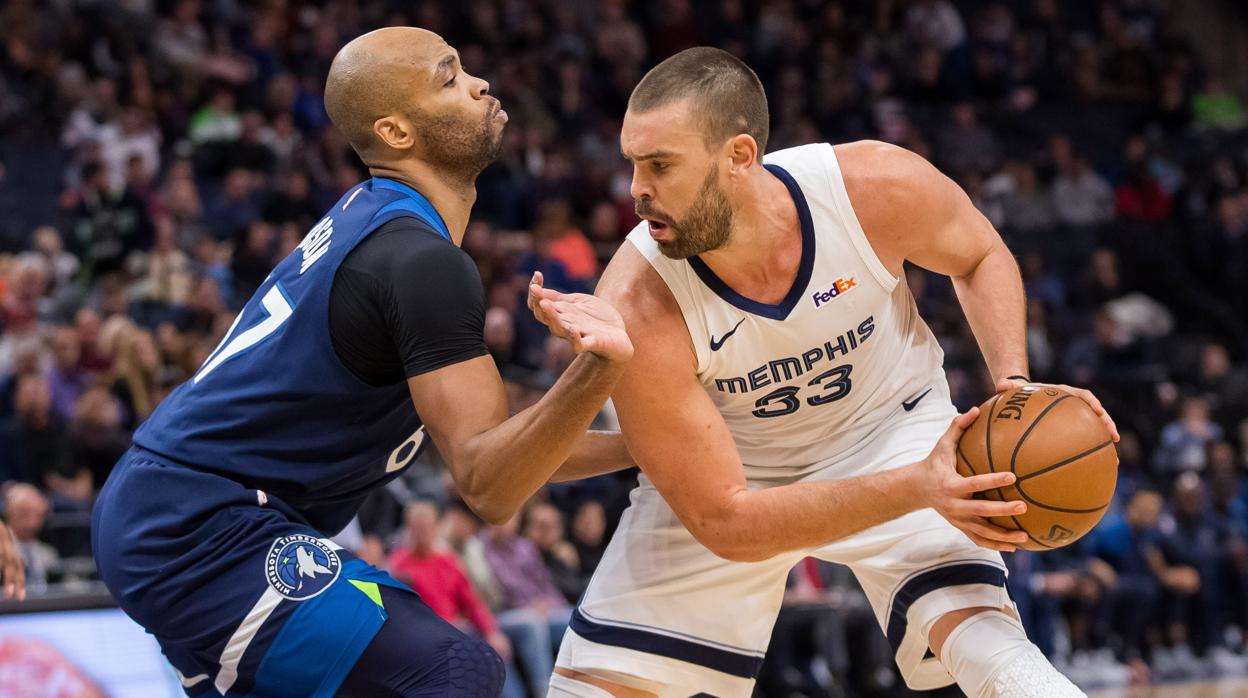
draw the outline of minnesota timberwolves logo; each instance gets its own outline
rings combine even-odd
[[[330,586],[338,577],[341,565],[338,554],[319,539],[308,535],[296,534],[277,539],[273,544],[266,558],[266,576],[272,587],[284,597],[294,600],[303,600],[317,595]]]

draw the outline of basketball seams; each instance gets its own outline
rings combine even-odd
[[[1058,469],[1095,453],[1112,444],[1112,440],[1106,440],[1106,441],[1080,453],[1057,463],[1032,472],[1026,475],[1017,477],[1017,481],[1022,481],[1036,477]]]
[[[1010,466],[1010,471],[1016,474],[1016,460],[1021,447],[1030,434],[1041,421],[1048,414],[1058,405],[1065,400],[1074,396],[1067,394],[1057,398],[1047,405],[1041,412],[1032,422],[1017,441],[1014,449],[1011,455]]]
[[[963,462],[966,463],[968,469],[972,475],[979,475],[969,460],[964,454],[962,450],[959,442],[956,447],[956,452]]]

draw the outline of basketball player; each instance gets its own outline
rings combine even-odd
[[[807,555],[850,565],[870,599],[908,685],[921,690],[956,683],[971,696],[1082,696],[1028,641],[1005,588],[1005,568],[999,553],[1027,540],[1025,534],[991,526],[984,517],[1022,513],[1025,504],[971,499],[972,493],[1013,482],[1010,472],[960,478],[953,463],[956,441],[978,412],[956,415],[942,369],[942,351],[920,316],[902,276],[905,261],[950,276],[999,390],[1026,381],[1023,290],[1016,264],[996,232],[957,187],[918,156],[884,143],[814,144],[763,155],[768,135],[768,108],[761,84],[749,68],[723,50],[699,48],[679,53],[648,72],[631,96],[621,135],[622,154],[634,164],[632,191],[642,223],[629,236],[602,277],[598,293],[622,311],[637,353],[613,393],[624,436],[644,475],[564,638],[551,685],[554,696],[656,695],[750,696],[783,595],[786,572]],[[1112,430],[1114,425],[1091,394],[1078,390]],[[545,295],[534,285],[531,305]]]
[[[387,28],[354,39],[336,55],[328,75],[324,101],[333,122],[369,168],[373,177],[348,191],[267,278],[197,374],[171,394],[141,428],[99,495],[93,519],[93,549],[103,579],[122,609],[156,637],[190,696],[497,696],[503,664],[488,646],[443,622],[411,591],[328,539],[348,523],[367,494],[400,474],[431,436],[465,499],[488,521],[504,521],[563,464],[559,477],[617,469],[629,463],[619,435],[585,434],[633,351],[618,314],[599,298],[558,296],[542,306],[579,355],[542,402],[508,419],[503,384],[484,345],[482,284],[470,259],[459,248],[475,196],[474,179],[498,152],[506,117],[484,81],[463,72],[457,53],[433,33],[411,28]]]

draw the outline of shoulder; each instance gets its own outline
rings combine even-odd
[[[342,264],[345,268],[365,273],[378,279],[408,278],[431,274],[443,280],[450,276],[466,275],[474,281],[477,277],[476,267],[467,253],[443,237],[424,221],[410,217],[401,217],[385,223],[359,243]]]
[[[845,185],[856,211],[862,216],[861,208],[880,216],[918,208],[915,196],[926,198],[946,193],[951,181],[920,155],[904,148],[880,141],[864,140],[833,146]]]
[[[973,207],[961,188],[920,155],[901,147],[877,141],[859,141],[834,146],[845,190],[856,217],[876,252],[895,272],[899,270],[901,262],[930,240],[957,225]]]
[[[674,295],[652,264],[632,242],[626,241],[620,247],[602,275],[595,293],[616,308],[625,322],[626,328],[639,354],[662,354],[683,345],[692,354],[693,350],[679,305]]]

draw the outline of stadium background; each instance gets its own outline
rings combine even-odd
[[[398,1],[362,0],[2,0],[0,8],[0,462],[4,516],[21,540],[32,600],[0,616],[0,695],[177,695],[149,639],[117,613],[95,583],[86,531],[92,499],[137,423],[212,350],[242,303],[332,201],[366,175],[324,114],[320,92],[332,56],[347,39],[376,26],[410,23],[437,31],[461,51],[466,70],[489,80],[511,115],[501,159],[484,172],[464,247],[478,263],[487,291],[486,339],[517,410],[537,399],[572,358],[563,342],[549,340],[521,303],[525,278],[539,268],[554,288],[587,291],[635,219],[617,136],[628,93],[649,66],[683,48],[706,43],[734,51],[758,71],[771,98],[773,150],[812,141],[886,140],[922,153],[963,186],[1020,258],[1029,299],[1027,329],[1033,378],[1093,387],[1123,432],[1118,498],[1096,533],[1065,551],[1009,555],[1012,590],[1034,639],[1063,670],[1087,689],[1248,673],[1248,449],[1248,111],[1248,10],[1233,0],[774,0]],[[518,679],[550,662],[542,637],[580,593],[627,499],[632,473],[546,489],[519,527],[474,531],[433,454],[369,503],[341,541],[381,565],[447,564],[466,571],[478,593],[447,607],[468,628],[506,631]],[[808,563],[795,568],[759,691],[764,696],[900,695],[887,647],[846,571]],[[906,278],[946,353],[949,378],[959,407],[978,403],[991,391],[977,349],[947,281],[910,268]],[[404,507],[423,499],[438,503],[436,530],[417,512],[405,524]]]

